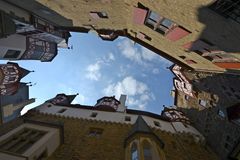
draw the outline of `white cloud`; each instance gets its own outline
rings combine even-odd
[[[109,53],[108,55],[108,59],[112,61],[116,60],[115,59],[114,55],[112,54],[114,53]]]
[[[111,62],[115,60],[115,58],[113,54],[114,53],[110,53],[106,55],[96,61],[96,63],[88,65],[86,69],[87,72],[86,77],[88,79],[97,81],[101,78],[102,74],[101,76],[101,71],[100,71],[102,67],[102,65],[109,65],[110,63]]]
[[[138,50],[136,46],[135,48],[132,42],[131,44],[131,41],[127,39],[123,39],[118,45],[118,49],[119,48],[122,55],[131,60],[141,65],[143,65],[147,66],[153,62],[160,62],[164,68],[165,67],[170,66],[172,63],[166,59],[157,54],[142,46]]]
[[[121,81],[111,84],[108,85],[103,91],[104,94],[110,96],[114,95],[118,98],[119,98],[121,94],[125,94],[128,96],[127,103],[127,104],[131,106],[136,107],[139,109],[145,109],[145,107],[148,103],[149,101],[153,99],[154,96],[151,95],[153,95],[150,91],[148,87],[145,83],[138,81],[132,77],[131,76],[127,76],[129,77],[126,77]]]
[[[87,67],[86,72],[87,70],[86,78],[89,78],[87,79],[98,81],[100,79],[101,75],[100,71],[101,67],[101,63],[102,62],[98,61],[94,64],[91,64]]]
[[[153,74],[159,74],[159,72],[160,72],[158,68],[154,68],[152,71]]]
[[[143,64],[141,53],[137,50],[131,42],[130,40],[126,39],[122,41],[118,44],[118,46],[120,50],[123,55],[124,56],[129,59],[140,64]]]
[[[99,61],[100,61],[104,64],[108,65],[110,62],[115,61],[115,57],[113,53],[108,53],[108,54],[102,57]]]

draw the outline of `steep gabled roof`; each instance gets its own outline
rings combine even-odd
[[[139,115],[136,121],[132,127],[132,128],[129,133],[126,139],[125,140],[125,147],[126,145],[128,140],[134,136],[135,135],[140,133],[141,134],[146,134],[152,136],[159,144],[162,149],[164,146],[164,144],[162,140],[157,136],[153,133],[151,129],[142,117],[142,116]]]
[[[142,117],[143,116],[138,116],[138,117],[132,128],[129,133],[129,137],[130,136],[136,133],[148,133],[146,134],[152,133],[151,129],[150,128]]]

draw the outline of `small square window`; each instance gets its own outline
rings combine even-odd
[[[108,18],[108,16],[106,12],[90,12],[90,16],[95,19],[106,18]]]
[[[89,136],[94,137],[98,137],[102,135],[103,131],[103,129],[99,128],[90,128],[88,135]]]
[[[97,115],[97,113],[95,112],[91,112],[93,113],[89,116],[95,118]]]
[[[223,118],[225,118],[225,115],[223,111],[222,110],[218,110],[218,115]]]
[[[156,121],[154,121],[154,125],[158,127],[160,127],[160,123]]]
[[[62,109],[57,112],[58,113],[63,113],[68,109]]]
[[[125,116],[125,121],[129,121],[130,122],[131,121],[131,117],[129,116]]]
[[[185,97],[185,100],[189,100],[189,96],[187,95],[183,96]]]
[[[178,56],[182,59],[185,59],[187,57],[185,56]]]
[[[200,105],[205,107],[207,105],[207,101],[205,100],[201,100],[200,98],[199,103]]]
[[[21,51],[17,50],[8,50],[5,55],[4,58],[16,58],[20,55]]]

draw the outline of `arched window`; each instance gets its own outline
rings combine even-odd
[[[153,155],[151,146],[149,142],[145,140],[144,142],[143,140],[143,150],[144,160],[153,160],[153,156],[151,155]]]
[[[135,141],[132,145],[131,150],[131,160],[139,160],[138,154],[138,150],[136,142]]]

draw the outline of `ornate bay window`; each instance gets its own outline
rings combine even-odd
[[[126,160],[165,160],[165,156],[163,150],[164,144],[159,138],[159,137],[154,134],[146,123],[141,116],[139,116],[132,128],[128,136],[125,140],[125,154]]]
[[[0,154],[1,160],[12,160],[10,159],[27,160],[25,159],[32,160],[45,159],[49,157],[56,150],[59,145],[63,143],[63,134],[64,134],[63,130],[63,126],[60,124],[55,124],[43,122],[34,121],[30,120],[24,120],[24,123],[9,131],[3,135],[0,136]]]
[[[29,37],[28,39],[27,37],[27,44],[26,48],[27,48],[23,56],[22,55],[22,59],[40,60],[43,61],[51,61],[57,54],[57,44],[50,42],[44,41],[42,40]]]

